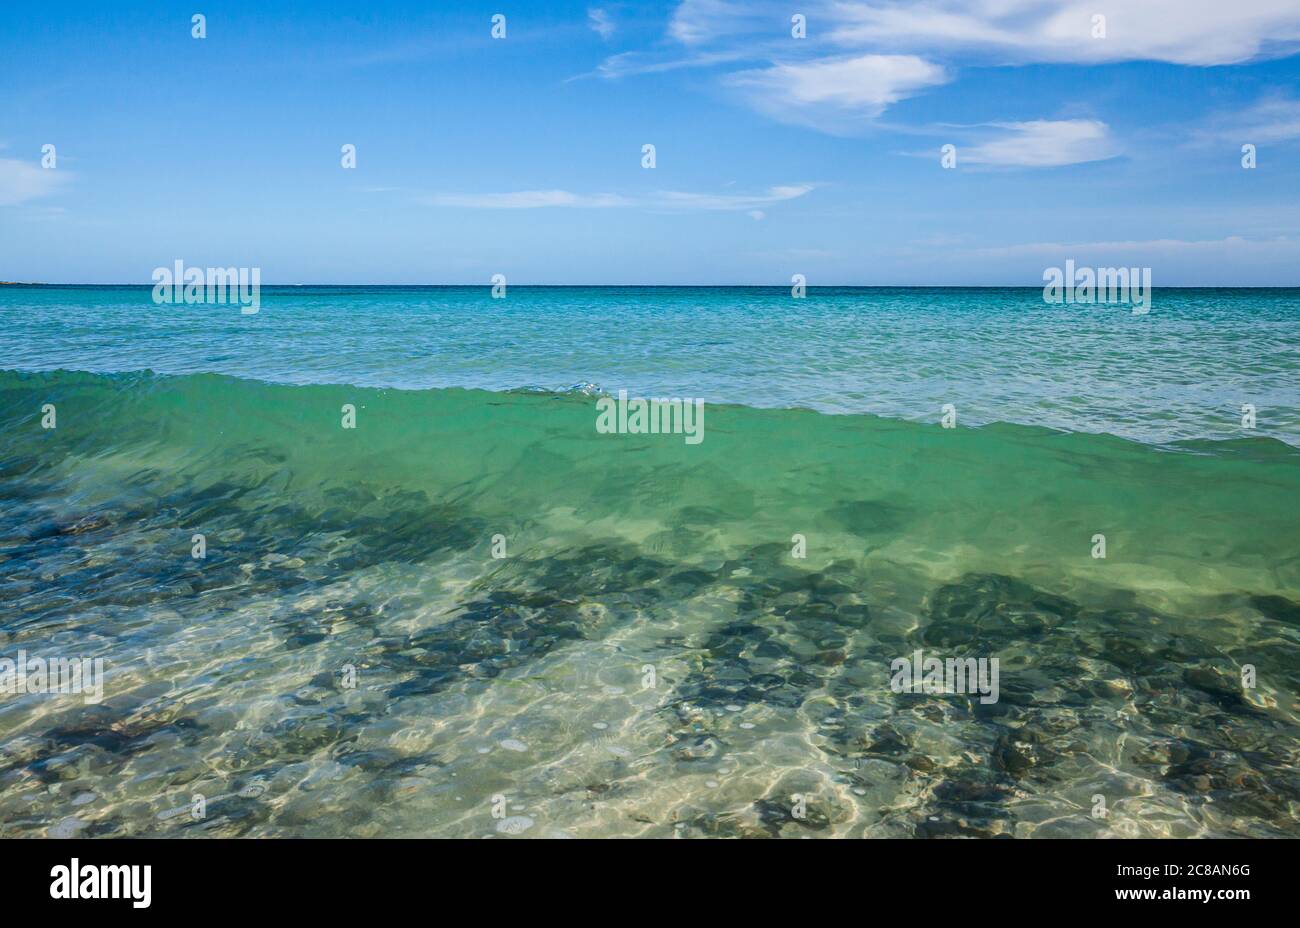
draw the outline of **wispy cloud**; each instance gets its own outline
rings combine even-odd
[[[666,42],[646,50],[621,52],[607,57],[593,71],[576,76],[613,79],[687,69],[713,67],[740,62],[753,63],[770,62],[780,49],[789,47],[780,30],[780,13],[752,0],[682,0],[668,19]],[[790,14],[783,13],[787,22]]]
[[[677,192],[661,192],[648,197],[644,204],[653,208],[693,210],[744,210],[749,211],[802,197],[814,189],[814,184],[801,184],[771,187],[764,194],[750,195],[727,195]]]
[[[588,26],[606,41],[612,36],[616,29],[615,25],[605,10],[600,8],[587,8]]]
[[[1119,146],[1114,140],[1106,123],[1096,120],[1073,119],[1069,120],[1043,120],[992,124],[994,134],[975,144],[959,147],[958,163],[1022,167],[1054,167],[1109,159],[1120,154]]]
[[[668,33],[671,38],[685,45],[698,45],[729,36],[755,32],[761,29],[765,21],[771,21],[772,17],[763,4],[738,0],[682,0],[669,19]]]
[[[813,184],[773,186],[762,194],[720,194],[667,191],[632,197],[610,193],[581,194],[563,190],[540,190],[493,193],[441,193],[419,198],[421,203],[432,206],[474,209],[516,209],[561,208],[595,209],[612,208],[638,208],[669,211],[712,210],[738,210],[751,211],[803,196],[815,188]]]
[[[855,57],[826,59],[737,72],[726,79],[727,85],[740,91],[754,108],[776,119],[834,130],[849,129],[879,115],[889,105],[926,88],[945,83],[949,77],[943,68],[916,56],[904,55],[864,55]]]
[[[13,206],[55,194],[70,178],[69,172],[53,169],[45,169],[36,164],[15,159],[0,159],[0,206]]]
[[[1300,100],[1278,95],[1263,99],[1241,111],[1213,115],[1195,134],[1197,140],[1203,142],[1226,141],[1237,144],[1249,143],[1256,144],[1284,141],[1300,138]]]
[[[693,68],[705,68],[742,61],[754,60],[754,53],[745,51],[730,51],[706,54],[676,55],[669,56],[630,51],[608,56],[598,64],[595,70],[570,77],[567,81],[595,77],[614,79]]]
[[[895,103],[928,88],[950,82],[955,67],[1041,63],[1097,64],[1147,60],[1201,66],[1235,64],[1293,52],[1300,47],[1300,4],[1293,0],[1129,0],[1102,4],[1094,0],[811,0],[798,6],[808,21],[808,39],[797,41],[788,37],[791,6],[782,0],[681,0],[668,20],[666,40],[687,54],[627,55],[607,59],[596,72],[605,77],[742,62],[760,64],[721,77],[747,105],[775,119],[838,133],[864,128]],[[1063,140],[1030,137],[1026,142],[1044,146],[1040,160],[1008,161],[1014,154],[994,140],[985,154],[988,163],[1053,164],[1049,150],[1067,143]],[[1072,143],[1088,152],[1104,149],[1104,140],[1079,137]]]
[[[1099,3],[1093,0],[849,0],[835,3],[833,41],[857,47],[903,47],[913,51],[964,51],[1012,62],[1108,62],[1150,60],[1190,65],[1233,64],[1293,50],[1300,42],[1300,6],[1292,0],[1129,0],[1119,3]],[[1105,36],[1093,36],[1095,15],[1105,16]]]

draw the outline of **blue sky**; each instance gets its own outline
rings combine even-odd
[[[0,7],[0,279],[58,282],[147,282],[158,265],[260,266],[264,283],[485,283],[497,272],[513,283],[784,284],[801,272],[811,284],[1039,284],[1049,265],[1152,266],[1155,285],[1300,285],[1300,4],[1292,0],[883,0],[640,3],[495,0],[489,3],[8,3]],[[191,14],[206,15],[207,38],[191,38]],[[341,168],[341,145],[356,145],[357,168]],[[1243,170],[1241,146],[1256,145],[1258,168]],[[506,38],[491,38],[493,13],[506,15]],[[940,166],[942,145],[956,145],[957,167]],[[44,144],[56,145],[57,167],[41,168]],[[644,143],[656,145],[656,168],[641,167]],[[806,16],[806,38],[791,36],[793,13]],[[1106,15],[1105,36],[1093,36],[1096,13]]]

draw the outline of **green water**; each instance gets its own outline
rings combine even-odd
[[[0,833],[110,835],[348,835],[521,836],[1299,835],[1300,451],[1272,438],[1154,444],[1012,424],[959,428],[859,415],[708,404],[701,445],[670,435],[598,435],[593,394],[269,384],[220,375],[0,373],[0,554],[5,650],[106,658],[104,701],[37,695],[0,697]],[[891,691],[889,662],[920,649],[937,656],[1000,659],[1001,699]],[[209,799],[201,820],[185,810],[195,793]],[[43,404],[56,406],[57,428],[41,428]],[[194,534],[206,536],[206,558],[191,557]],[[342,428],[344,403],[356,407],[356,428]]]

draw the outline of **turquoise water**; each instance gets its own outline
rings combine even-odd
[[[1012,422],[1074,431],[1103,432],[1145,441],[1239,437],[1242,404],[1259,408],[1256,434],[1300,444],[1297,374],[1300,365],[1300,291],[1289,289],[1157,290],[1152,312],[1136,317],[1123,305],[1045,305],[1039,289],[899,289],[811,288],[804,300],[791,299],[789,288],[650,288],[510,287],[505,300],[493,300],[488,286],[419,288],[264,288],[262,312],[247,317],[225,305],[155,306],[148,288],[0,288],[0,369],[217,373],[278,383],[337,383],[409,389],[460,386],[498,391],[528,387],[558,391],[585,383],[641,395],[691,395],[716,403],[879,415],[933,423],[952,402],[962,423]]]
[[[495,302],[485,288],[266,289],[256,316],[231,307],[154,307],[147,288],[0,288],[0,580],[5,658],[26,653],[105,660],[103,701],[45,693],[0,695],[0,834],[17,835],[852,836],[1300,835],[1300,463],[1296,369],[1300,308],[1296,291],[1158,291],[1147,317],[1120,307],[1045,307],[1037,290],[813,290],[800,302],[783,290],[515,288]],[[705,399],[704,440],[596,431],[598,398],[618,392]],[[896,692],[890,665],[918,650],[942,658],[998,659],[1000,698],[989,704],[970,692]],[[1257,428],[1242,429],[1241,404],[1257,406]],[[939,425],[943,403],[957,407],[958,428]]]

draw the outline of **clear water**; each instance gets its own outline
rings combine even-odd
[[[146,288],[0,288],[0,580],[4,658],[18,653],[106,659],[103,702],[43,694],[0,696],[0,832],[6,835],[1079,836],[1300,834],[1300,545],[1297,362],[1300,303],[1295,291],[1157,291],[1151,315],[1134,317],[1123,307],[1044,307],[1037,290],[814,290],[801,302],[781,290],[514,288],[503,302],[478,289],[265,291],[258,316],[227,307],[155,308]],[[704,397],[706,439],[597,433],[595,392]],[[919,649],[932,656],[999,658],[1001,698],[894,692],[889,664]],[[1258,406],[1258,428],[1241,429],[1241,404]],[[957,406],[959,428],[940,427],[940,405]],[[342,405],[356,406],[357,428],[341,428]],[[191,557],[193,534],[206,536],[207,558]],[[45,404],[57,408],[57,428],[40,427]],[[1093,558],[1095,534],[1106,534],[1107,557]]]
[[[643,395],[699,396],[708,402],[877,415],[935,423],[945,403],[956,405],[962,424],[1004,422],[1118,435],[1148,442],[1203,438],[1240,438],[1241,405],[1258,407],[1256,435],[1300,445],[1300,289],[1158,289],[1150,314],[1134,316],[1126,305],[1046,305],[1038,288],[952,289],[811,288],[801,301],[782,288],[643,288],[511,287],[505,300],[494,300],[488,287],[265,288],[257,315],[245,315],[221,305],[157,306],[148,287],[0,288],[0,369],[224,374],[276,383],[322,383],[414,389],[455,386],[499,391],[527,387],[558,391],[583,383]]]

